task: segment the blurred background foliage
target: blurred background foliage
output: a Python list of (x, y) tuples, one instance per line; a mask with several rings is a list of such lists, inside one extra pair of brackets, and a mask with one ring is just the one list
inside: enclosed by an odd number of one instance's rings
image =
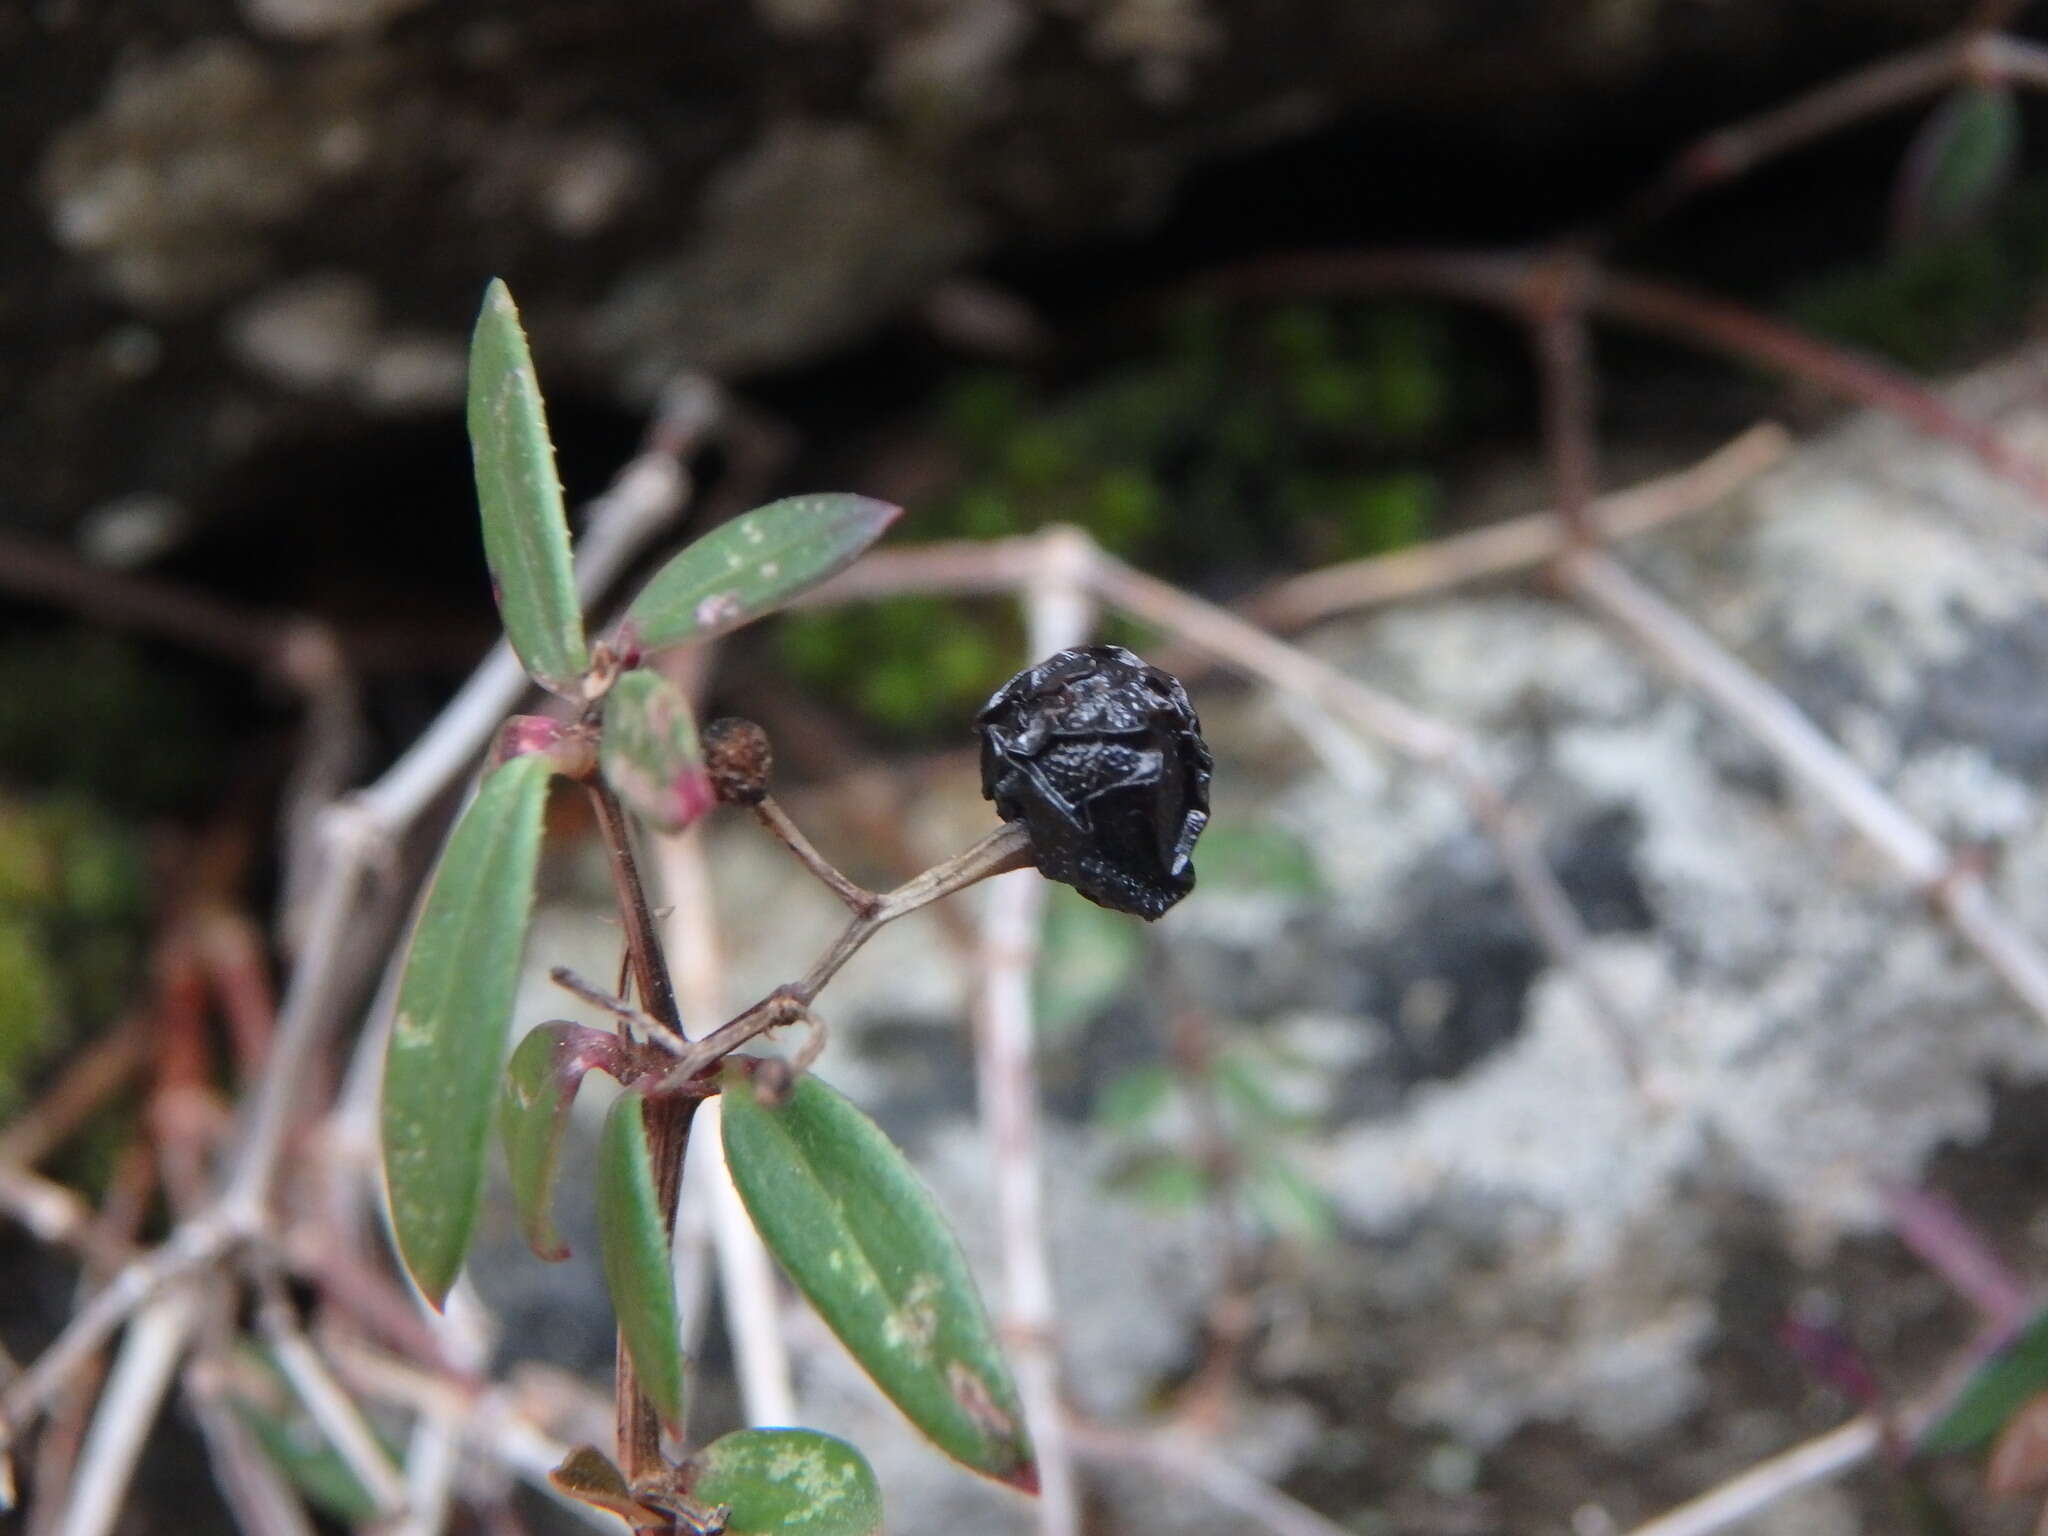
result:
[[(1142, 346), (1071, 383), (1046, 383), (1020, 368), (966, 370), (944, 384), (930, 412), (930, 429), (957, 472), (946, 492), (909, 509), (900, 537), (999, 539), (1063, 522), (1081, 526), (1112, 553), (1178, 578), (1212, 585), (1219, 576), (1311, 566), (1399, 549), (1428, 535), (1441, 519), (1444, 461), (1479, 432), (1497, 428), (1512, 397), (1498, 358), (1468, 340), (1447, 313), (1409, 304), (1311, 303), (1234, 308), (1199, 300), (1178, 305)], [(917, 737), (959, 733), (966, 718), (1013, 669), (1019, 638), (1002, 605), (917, 597), (782, 621), (778, 653), (802, 682), (828, 697), (849, 702), (875, 725)]]

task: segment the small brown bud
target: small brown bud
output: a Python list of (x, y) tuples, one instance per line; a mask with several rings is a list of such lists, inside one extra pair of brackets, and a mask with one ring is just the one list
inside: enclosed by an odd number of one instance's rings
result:
[(712, 721), (700, 732), (705, 762), (716, 797), (721, 803), (745, 806), (757, 805), (766, 797), (772, 766), (772, 752), (767, 734), (758, 724), (742, 718), (728, 717)]

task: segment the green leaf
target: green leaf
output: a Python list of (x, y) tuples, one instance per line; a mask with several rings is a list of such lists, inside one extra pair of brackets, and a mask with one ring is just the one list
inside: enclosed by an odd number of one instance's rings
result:
[(526, 670), (542, 686), (569, 697), (580, 697), (580, 680), (591, 664), (573, 578), (566, 516), (537, 377), (515, 305), (503, 281), (491, 281), (470, 345), (468, 421), (486, 556), (507, 635)]
[(880, 1387), (930, 1440), (970, 1468), (1035, 1493), (1037, 1475), (1017, 1393), (965, 1258), (926, 1186), (880, 1129), (848, 1101), (809, 1074), (798, 1079), (785, 1101), (773, 1105), (762, 1098), (744, 1063), (733, 1061), (723, 1077), (724, 1146), (735, 1183), (762, 1239), (818, 1313)]
[(1908, 150), (1897, 193), (1896, 222), (1900, 238), (1909, 240), (1955, 233), (1977, 223), (2009, 182), (2017, 164), (2021, 134), (2020, 111), (2010, 86), (1972, 84), (1958, 88), (1931, 114)]
[(1110, 1080), (1097, 1099), (1094, 1116), (1098, 1123), (1115, 1130), (1135, 1131), (1162, 1112), (1172, 1100), (1178, 1085), (1174, 1072), (1161, 1063), (1148, 1063), (1126, 1070)]
[(667, 1237), (646, 1130), (643, 1095), (634, 1091), (623, 1093), (610, 1112), (601, 1136), (597, 1189), (597, 1209), (604, 1274), (620, 1329), (644, 1391), (668, 1424), (679, 1426), (684, 1409), (684, 1368)]
[(755, 619), (844, 568), (877, 539), (902, 510), (892, 505), (852, 494), (816, 494), (779, 500), (724, 524), (679, 553), (657, 573), (630, 606), (620, 632), (620, 649), (651, 651), (716, 636)]
[(553, 1262), (568, 1258), (570, 1250), (559, 1238), (552, 1219), (552, 1204), (560, 1150), (573, 1103), (585, 1073), (595, 1067), (619, 1077), (623, 1053), (617, 1036), (564, 1021), (550, 1021), (529, 1032), (514, 1051), (504, 1075), (500, 1100), (499, 1126), (523, 1233), (537, 1256)]
[(1307, 898), (1323, 895), (1324, 886), (1310, 850), (1292, 834), (1274, 827), (1228, 823), (1207, 828), (1201, 843), (1201, 878), (1203, 886), (1269, 891), (1286, 896)]
[(1248, 1129), (1303, 1129), (1313, 1125), (1313, 1118), (1290, 1107), (1275, 1088), (1275, 1083), (1283, 1068), (1266, 1052), (1244, 1041), (1225, 1047), (1214, 1060), (1213, 1079), (1220, 1096), (1235, 1109)]
[(604, 699), (599, 762), (605, 779), (628, 807), (664, 831), (678, 831), (704, 815), (715, 802), (690, 707), (680, 690), (658, 673), (637, 668), (621, 675)]
[(878, 1536), (883, 1529), (881, 1495), (874, 1474), (855, 1447), (831, 1436), (800, 1429), (750, 1429), (729, 1434), (711, 1443), (692, 1460), (690, 1494), (698, 1503), (729, 1507), (725, 1536)]
[(437, 1308), (456, 1276), (474, 1234), (481, 1198), (499, 1064), (505, 1053), (532, 899), (550, 771), (543, 759), (521, 756), (492, 769), (452, 830), (418, 917), (401, 981), (384, 1071), (382, 1117), (383, 1156), (393, 1228), (399, 1252), (415, 1283)]
[(1211, 1177), (1198, 1161), (1178, 1152), (1161, 1150), (1143, 1153), (1131, 1158), (1110, 1175), (1107, 1182), (1111, 1188), (1128, 1195), (1148, 1206), (1165, 1211), (1183, 1211), (1201, 1204), (1211, 1194)]
[(1247, 1173), (1245, 1196), (1255, 1216), (1276, 1236), (1291, 1239), (1308, 1246), (1321, 1246), (1336, 1234), (1336, 1220), (1329, 1201), (1288, 1159), (1271, 1153), (1255, 1157)]
[(1993, 1438), (2031, 1397), (2048, 1388), (2048, 1309), (2041, 1310), (2014, 1339), (1978, 1365), (1950, 1402), (1923, 1431), (1917, 1448), (1922, 1452), (1936, 1454), (1974, 1449)]
[[(376, 1520), (381, 1512), (376, 1500), (311, 1417), (267, 1351), (246, 1340), (234, 1352), (239, 1369), (231, 1374), (227, 1402), (272, 1461), (313, 1506), (349, 1526), (365, 1525)], [(397, 1448), (380, 1433), (377, 1438), (396, 1470), (403, 1463)]]
[(1146, 940), (1139, 924), (1126, 915), (1105, 910), (1066, 887), (1055, 887), (1050, 899), (1033, 983), (1039, 1029), (1055, 1038), (1090, 1021), (1123, 991), (1143, 960)]
[(371, 1524), (381, 1512), (376, 1500), (306, 1414), (281, 1416), (244, 1399), (234, 1399), (234, 1410), (272, 1461), (315, 1508), (352, 1528)]

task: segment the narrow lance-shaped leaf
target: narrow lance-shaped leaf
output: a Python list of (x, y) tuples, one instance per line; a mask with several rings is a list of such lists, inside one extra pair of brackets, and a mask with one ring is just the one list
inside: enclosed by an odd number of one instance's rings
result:
[(618, 1036), (563, 1021), (550, 1021), (529, 1032), (514, 1051), (503, 1078), (499, 1125), (523, 1233), (538, 1257), (551, 1261), (566, 1259), (570, 1251), (556, 1233), (551, 1209), (560, 1151), (572, 1106), (585, 1074), (593, 1068), (619, 1075), (622, 1054)]
[(604, 699), (599, 762), (604, 778), (629, 808), (665, 831), (677, 831), (701, 817), (715, 802), (689, 703), (672, 683), (655, 672), (639, 668), (622, 674)]
[(310, 1417), (300, 1414), (287, 1419), (246, 1400), (236, 1399), (232, 1408), (276, 1467), (314, 1507), (353, 1529), (376, 1522), (380, 1507), (343, 1458), (320, 1433)]
[(723, 1536), (879, 1536), (883, 1529), (881, 1496), (874, 1474), (855, 1447), (831, 1436), (800, 1429), (752, 1429), (728, 1434), (706, 1447), (690, 1463), (690, 1495), (701, 1504), (730, 1508)]
[(1046, 1035), (1060, 1039), (1092, 1019), (1115, 1000), (1143, 962), (1145, 941), (1141, 927), (1124, 914), (1105, 910), (1067, 888), (1054, 887), (1050, 894), (1033, 986), (1037, 1027)]
[(573, 576), (566, 516), (538, 380), (515, 305), (503, 281), (491, 281), (470, 345), (468, 421), (486, 556), (508, 638), (528, 673), (549, 690), (574, 697), (590, 662)]
[(472, 1240), (481, 1200), (498, 1067), (504, 1053), (532, 899), (550, 769), (540, 758), (521, 756), (492, 769), (450, 835), (416, 923), (401, 981), (383, 1081), (382, 1143), (393, 1228), (401, 1257), (415, 1282), (437, 1307), (446, 1295)]
[[(236, 1349), (227, 1403), (276, 1466), (313, 1506), (345, 1524), (357, 1527), (374, 1521), (379, 1513), (377, 1501), (334, 1447), (293, 1392), (267, 1352), (249, 1342)], [(401, 1463), (395, 1447), (380, 1434), (377, 1439), (395, 1468)]]
[(2042, 1311), (2013, 1339), (1976, 1368), (1944, 1410), (1923, 1430), (1918, 1449), (1929, 1454), (1971, 1450), (1996, 1436), (2030, 1398), (2048, 1388), (2048, 1309)]
[(684, 1403), (684, 1369), (666, 1233), (646, 1131), (643, 1095), (630, 1091), (622, 1095), (609, 1114), (601, 1137), (597, 1190), (597, 1208), (604, 1273), (619, 1327), (643, 1389), (667, 1424), (680, 1425)]
[(1977, 222), (2008, 183), (2018, 162), (2021, 131), (2019, 108), (2009, 85), (1971, 85), (1959, 88), (1932, 113), (1912, 143), (1903, 166), (1896, 195), (1895, 221), (1900, 239), (1910, 240), (1959, 232)]
[(930, 1440), (970, 1468), (1035, 1493), (1037, 1474), (1018, 1396), (964, 1256), (929, 1191), (883, 1132), (851, 1103), (809, 1074), (798, 1080), (784, 1103), (772, 1104), (761, 1099), (744, 1063), (735, 1061), (723, 1077), (724, 1145), (734, 1181), (763, 1240), (814, 1308), (881, 1388)]
[(852, 563), (900, 514), (901, 508), (862, 496), (847, 494), (816, 494), (788, 498), (749, 512), (715, 529), (671, 559), (632, 602), (620, 632), (621, 647), (650, 651), (715, 636), (759, 617)]

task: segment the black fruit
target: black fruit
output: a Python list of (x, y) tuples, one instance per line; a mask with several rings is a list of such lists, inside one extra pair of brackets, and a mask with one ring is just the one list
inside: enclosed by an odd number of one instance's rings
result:
[(1022, 821), (1029, 831), (1042, 875), (1070, 885), (1101, 906), (1155, 920), (1196, 884), (1191, 852), (1209, 817), (1208, 793), (1213, 761), (1185, 689), (1177, 679), (1116, 645), (1067, 649), (1019, 674), (997, 691), (979, 716), (983, 791), (1005, 821)]

